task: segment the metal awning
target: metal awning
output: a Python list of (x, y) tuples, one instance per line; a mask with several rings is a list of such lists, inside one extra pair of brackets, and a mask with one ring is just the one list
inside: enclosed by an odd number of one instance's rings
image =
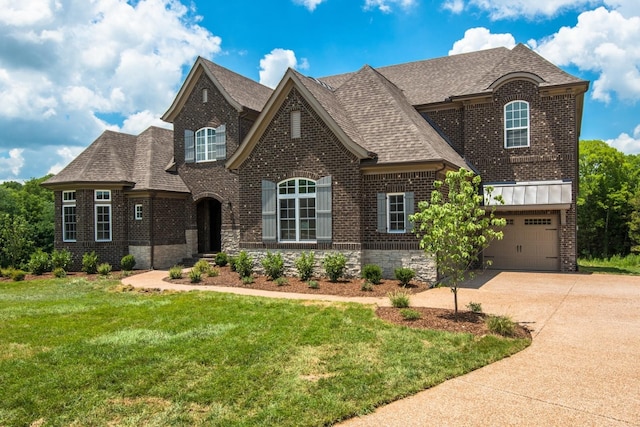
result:
[[(541, 210), (539, 209), (568, 210), (572, 202), (572, 181), (535, 181), (533, 182), (487, 183), (483, 184), (483, 189), (485, 204), (487, 206), (494, 206), (499, 210)], [(503, 198), (504, 204), (499, 203), (494, 198), (499, 195)], [(488, 197), (487, 188), (492, 187), (491, 198)]]

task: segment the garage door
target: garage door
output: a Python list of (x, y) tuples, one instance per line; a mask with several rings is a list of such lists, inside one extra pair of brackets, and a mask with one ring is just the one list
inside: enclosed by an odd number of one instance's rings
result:
[(503, 229), (504, 235), (502, 240), (494, 240), (484, 252), (484, 260), (492, 260), (492, 265), (488, 268), (508, 270), (525, 270), (558, 271), (560, 266), (559, 259), (559, 246), (558, 215), (524, 216), (505, 216), (508, 225)]

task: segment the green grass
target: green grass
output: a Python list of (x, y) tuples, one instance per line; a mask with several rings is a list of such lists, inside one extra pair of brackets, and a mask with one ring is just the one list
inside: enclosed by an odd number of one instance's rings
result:
[(591, 259), (581, 258), (578, 260), (579, 270), (582, 272), (615, 274), (640, 275), (640, 254), (634, 255), (632, 254), (625, 257), (615, 255), (607, 259)]
[(526, 347), (530, 341), (416, 330), (387, 324), (376, 318), (371, 308), (352, 304), (317, 304), (283, 300), (237, 296), (210, 292), (160, 293), (112, 292), (118, 282), (105, 279), (93, 283), (82, 280), (57, 279), (14, 283), (0, 281), (0, 425), (114, 425), (311, 426), (328, 424), (370, 411), (383, 404), (411, 394), (500, 359)]

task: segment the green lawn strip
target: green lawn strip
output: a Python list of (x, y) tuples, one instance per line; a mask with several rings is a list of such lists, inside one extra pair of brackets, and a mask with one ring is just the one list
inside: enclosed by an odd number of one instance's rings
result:
[(640, 275), (640, 255), (632, 255), (634, 254), (623, 257), (617, 255), (604, 259), (589, 259), (581, 258), (578, 260), (579, 270), (586, 273), (620, 274), (625, 275)]
[(383, 323), (370, 308), (354, 304), (307, 304), (301, 302), (202, 292), (167, 294), (116, 293), (107, 291), (118, 282), (46, 280), (0, 284), (0, 425), (28, 425), (41, 419), (47, 425), (202, 425), (247, 426), (255, 425), (308, 426), (328, 424), (359, 414), (500, 359), (526, 347), (529, 341), (416, 330)]

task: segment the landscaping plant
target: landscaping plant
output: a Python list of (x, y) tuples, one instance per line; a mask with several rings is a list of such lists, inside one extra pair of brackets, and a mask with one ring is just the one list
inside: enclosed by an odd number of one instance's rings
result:
[(339, 278), (343, 276), (346, 268), (346, 257), (341, 253), (330, 253), (325, 255), (322, 263), (326, 273), (329, 278), (331, 282), (337, 282)]
[(134, 255), (129, 254), (127, 255), (126, 255), (122, 258), (120, 263), (121, 267), (122, 270), (127, 272), (132, 271), (135, 266), (136, 263)]
[(92, 252), (83, 254), (82, 261), (82, 271), (88, 274), (94, 274), (97, 272), (98, 260), (98, 255), (93, 250)]
[(387, 295), (393, 307), (398, 308), (405, 308), (409, 307), (410, 303), (410, 294), (404, 291), (399, 290), (397, 291), (391, 292)]
[(73, 260), (72, 253), (65, 249), (62, 250), (54, 250), (51, 255), (51, 261), (53, 270), (54, 269), (60, 268), (68, 272), (72, 264)]
[(313, 270), (315, 263), (315, 256), (314, 252), (307, 252), (309, 253), (302, 252), (299, 257), (295, 261), (295, 265), (299, 276), (302, 281), (307, 281), (311, 278), (313, 274)]
[(224, 252), (220, 252), (216, 254), (215, 259), (215, 264), (220, 267), (222, 267), (226, 266), (228, 262), (228, 258), (226, 253)]
[(415, 272), (413, 269), (405, 267), (399, 267), (394, 270), (394, 275), (396, 279), (400, 281), (400, 284), (404, 287), (408, 286), (411, 281), (415, 276)]
[(262, 259), (261, 263), (269, 280), (273, 280), (277, 279), (283, 275), (284, 269), (284, 261), (281, 253), (274, 253), (267, 251), (266, 256)]
[(254, 262), (252, 256), (248, 255), (246, 251), (241, 251), (235, 259), (234, 262), (235, 271), (239, 274), (240, 278), (244, 278), (252, 276)]
[(362, 269), (362, 277), (371, 283), (376, 285), (381, 283), (383, 271), (381, 267), (377, 265), (373, 264), (366, 264)]

